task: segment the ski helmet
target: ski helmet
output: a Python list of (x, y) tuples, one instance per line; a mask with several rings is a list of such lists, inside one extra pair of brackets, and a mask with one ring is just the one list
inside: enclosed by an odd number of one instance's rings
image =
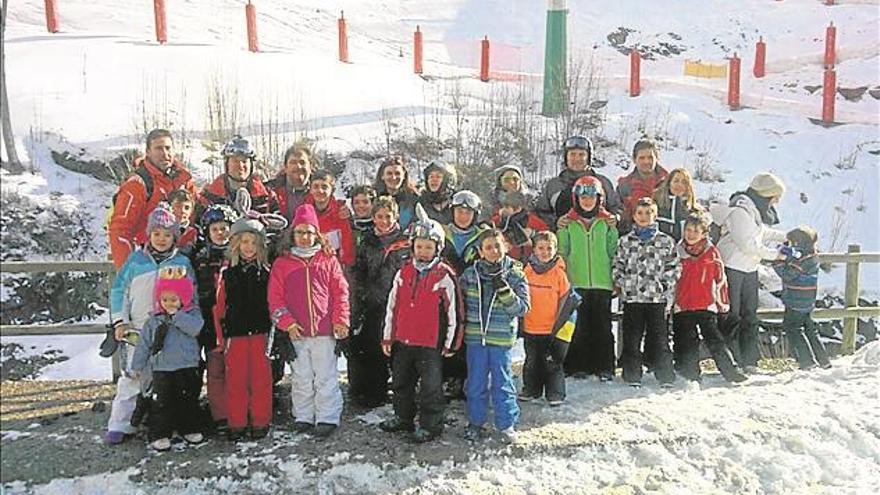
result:
[(450, 208), (461, 207), (467, 208), (475, 212), (475, 218), (479, 216), (481, 212), (482, 202), (478, 195), (469, 190), (463, 190), (454, 194), (451, 201)]
[(563, 145), (563, 164), (567, 164), (567, 159), (568, 151), (578, 149), (587, 151), (587, 163), (588, 167), (592, 165), (593, 151), (593, 144), (589, 138), (579, 135), (575, 135), (566, 139)]
[(232, 207), (224, 204), (215, 204), (205, 210), (200, 219), (200, 224), (203, 229), (207, 229), (211, 224), (222, 221), (226, 222), (231, 226), (239, 217), (239, 216)]
[(415, 239), (426, 239), (434, 241), (437, 246), (436, 254), (439, 256), (445, 245), (445, 232), (442, 225), (438, 222), (429, 218), (421, 204), (417, 204), (415, 215), (416, 219), (411, 224), (409, 228), (411, 241), (415, 241)]

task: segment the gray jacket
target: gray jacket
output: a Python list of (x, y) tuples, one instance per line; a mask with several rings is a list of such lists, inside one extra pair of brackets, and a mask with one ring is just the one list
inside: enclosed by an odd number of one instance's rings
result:
[[(141, 335), (133, 356), (132, 369), (140, 371), (150, 368), (154, 371), (174, 371), (187, 368), (193, 368), (198, 366), (200, 354), (199, 345), (196, 338), (203, 326), (204, 321), (198, 306), (194, 305), (191, 309), (178, 311), (171, 317), (164, 313), (155, 314), (149, 318), (141, 331)], [(168, 329), (162, 349), (156, 355), (151, 355), (151, 348), (158, 329), (163, 322), (168, 324)]]

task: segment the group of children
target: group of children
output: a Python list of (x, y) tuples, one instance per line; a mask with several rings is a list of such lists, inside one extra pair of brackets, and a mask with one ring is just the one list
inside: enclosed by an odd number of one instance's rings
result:
[[(454, 230), (446, 229), (417, 206), (406, 235), (410, 256), (401, 258), (387, 299), (378, 347), (391, 361), (394, 417), (379, 425), (383, 431), (409, 433), (416, 442), (427, 442), (442, 434), (445, 402), (443, 391), (444, 359), (457, 356), (466, 360), (467, 439), (483, 437), (491, 399), (495, 427), (507, 441), (514, 439), (520, 402), (544, 398), (552, 408), (564, 403), (566, 376), (597, 375), (603, 382), (613, 380), (615, 363), (610, 300), (617, 293), (623, 310), (621, 363), (624, 382), (637, 387), (642, 379), (642, 346), (651, 351), (655, 376), (665, 387), (673, 382), (677, 373), (689, 380), (700, 381), (699, 344), (701, 335), (725, 379), (732, 382), (746, 381), (718, 329), (718, 316), (727, 309), (726, 281), (720, 255), (708, 237), (710, 219), (697, 211), (686, 217), (680, 243), (658, 229), (656, 203), (646, 196), (633, 205), (631, 232), (619, 238), (615, 217), (605, 210), (603, 184), (593, 176), (583, 176), (572, 187), (571, 208), (556, 235), (521, 217), (523, 198), (514, 194), (504, 202), (503, 220), (521, 222), (528, 242), (511, 242), (504, 229), (475, 227), (480, 198), (465, 190), (450, 199)], [(158, 451), (169, 450), (174, 430), (189, 444), (204, 441), (196, 420), (202, 380), (200, 357), (203, 350), (212, 419), (226, 423), (230, 440), (265, 437), (272, 419), (272, 373), (269, 356), (275, 338), (289, 338), (294, 350), (291, 387), (295, 431), (327, 437), (339, 426), (344, 402), (337, 375), (337, 341), (348, 337), (350, 324), (349, 283), (335, 250), (327, 244), (316, 209), (322, 202), (300, 204), (278, 247), (278, 256), (270, 267), (265, 224), (251, 215), (240, 216), (228, 206), (211, 206), (200, 217), (205, 244), (188, 258), (177, 250), (182, 230), (173, 205), (162, 204), (149, 215), (147, 243), (130, 256), (118, 274), (110, 296), (116, 337), (123, 341), (132, 329), (140, 331), (140, 339), (123, 348), (127, 371), (120, 379), (108, 426), (107, 443), (117, 444), (134, 431), (133, 414), (145, 396), (153, 399), (148, 421), (151, 446)], [(776, 268), (785, 282), (786, 326), (802, 367), (829, 364), (809, 317), (816, 288), (815, 232), (802, 228), (790, 232)], [(511, 363), (511, 349), (522, 336), (526, 353), (522, 390), (517, 394)], [(667, 320), (672, 315), (674, 350), (669, 349)], [(507, 254), (513, 248), (529, 247), (517, 260)]]

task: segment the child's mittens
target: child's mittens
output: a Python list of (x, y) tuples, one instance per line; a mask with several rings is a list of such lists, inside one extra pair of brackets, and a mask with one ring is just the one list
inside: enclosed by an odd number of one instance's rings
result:
[(799, 250), (789, 245), (781, 244), (783, 245), (779, 245), (777, 249), (779, 253), (787, 258), (796, 259), (800, 259), (802, 255)]
[(511, 292), (512, 290), (508, 283), (506, 282), (501, 274), (493, 276), (492, 281), (493, 287), (495, 291), (498, 295), (504, 295)]

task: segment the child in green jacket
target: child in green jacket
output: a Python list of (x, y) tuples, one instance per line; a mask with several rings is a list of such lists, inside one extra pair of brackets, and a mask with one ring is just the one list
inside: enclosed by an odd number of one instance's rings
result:
[(567, 216), (569, 220), (558, 232), (560, 256), (565, 260), (571, 285), (582, 298), (579, 308), (575, 331), (564, 364), (565, 374), (577, 378), (585, 378), (591, 374), (598, 375), (601, 381), (609, 381), (613, 379), (615, 361), (614, 338), (611, 328), (611, 303), (613, 287), (611, 275), (612, 261), (616, 253), (618, 238), (616, 227), (616, 218), (603, 207), (605, 194), (600, 180), (591, 176), (585, 176), (578, 179), (572, 189), (572, 207)]

